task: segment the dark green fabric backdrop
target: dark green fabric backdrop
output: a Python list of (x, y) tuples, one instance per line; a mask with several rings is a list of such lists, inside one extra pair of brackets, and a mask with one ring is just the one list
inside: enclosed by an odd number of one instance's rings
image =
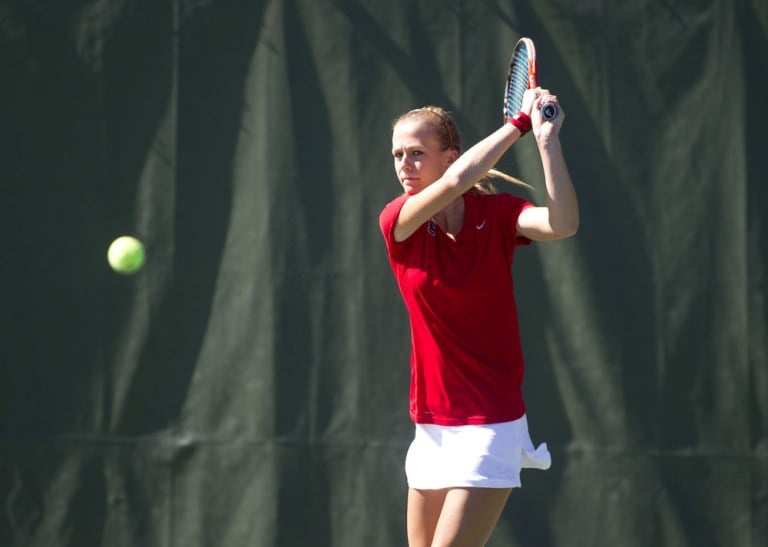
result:
[[(514, 492), (489, 546), (763, 546), (768, 544), (768, 206), (766, 147), (768, 40), (768, 4), (762, 1), (406, 0), (113, 0), (1, 1), (0, 6), (0, 315), (0, 545), (4, 547), (397, 546), (405, 544), (403, 459), (413, 429), (407, 414), (409, 340), (407, 318), (389, 269), (376, 221), (380, 208), (399, 192), (389, 153), (390, 119), (407, 109), (434, 102), (454, 112), (467, 145), (499, 126), (502, 79), (514, 40), (528, 34), (538, 45), (541, 83), (559, 94), (568, 116), (561, 136), (582, 206), (582, 230), (571, 240), (535, 245), (518, 252), (515, 275), (527, 364), (525, 389), (533, 440), (549, 442), (554, 461), (550, 472), (525, 471), (522, 489)], [(137, 276), (123, 277), (110, 271), (104, 257), (110, 240), (128, 232), (146, 242), (149, 262)], [(542, 177), (534, 143), (530, 138), (514, 146), (499, 166), (535, 184), (536, 192), (514, 191), (541, 203)]]

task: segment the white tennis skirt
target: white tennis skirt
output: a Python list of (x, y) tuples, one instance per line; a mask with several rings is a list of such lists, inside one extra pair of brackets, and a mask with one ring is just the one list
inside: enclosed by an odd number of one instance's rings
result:
[(418, 489), (439, 489), (453, 487), (512, 488), (521, 486), (520, 473), (522, 468), (548, 469), (551, 464), (551, 457), (545, 442), (535, 448), (529, 434), (526, 415), (514, 421), (483, 425), (445, 426), (430, 424), (416, 424), (415, 436), (406, 455), (405, 468), (409, 488)]

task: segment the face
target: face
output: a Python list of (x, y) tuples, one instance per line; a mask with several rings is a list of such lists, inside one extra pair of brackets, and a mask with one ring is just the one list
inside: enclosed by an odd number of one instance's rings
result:
[(447, 168), (457, 158), (457, 152), (453, 150), (442, 150), (431, 125), (422, 121), (414, 120), (403, 120), (394, 126), (392, 138), (392, 150), (395, 170), (399, 180), (405, 192), (410, 195), (416, 194), (440, 178)]

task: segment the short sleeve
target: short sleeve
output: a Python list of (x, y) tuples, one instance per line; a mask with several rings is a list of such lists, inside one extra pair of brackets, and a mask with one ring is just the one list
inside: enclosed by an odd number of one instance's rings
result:
[(407, 195), (402, 195), (388, 203), (379, 215), (379, 225), (388, 250), (391, 254), (393, 248), (401, 244), (396, 242), (394, 236), (394, 228), (401, 209), (408, 197)]
[(522, 211), (530, 207), (534, 207), (533, 203), (522, 198), (509, 194), (499, 194), (501, 197), (500, 202), (502, 206), (503, 210), (502, 214), (507, 221), (509, 233), (514, 235), (516, 246), (527, 245), (531, 243), (530, 239), (517, 233), (517, 221)]

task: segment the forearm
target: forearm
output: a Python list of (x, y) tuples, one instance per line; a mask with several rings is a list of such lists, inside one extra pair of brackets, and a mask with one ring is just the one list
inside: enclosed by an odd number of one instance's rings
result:
[(560, 237), (566, 237), (575, 234), (579, 225), (579, 210), (577, 196), (563, 155), (560, 141), (556, 135), (552, 135), (538, 143), (539, 150), (542, 163), (546, 187), (546, 205), (549, 212), (549, 221), (552, 231)]
[(505, 123), (504, 125), (474, 145), (461, 155), (446, 171), (441, 180), (446, 184), (455, 188), (457, 194), (462, 194), (486, 175), (488, 171), (494, 167), (509, 148), (520, 136), (520, 130), (511, 124)]

